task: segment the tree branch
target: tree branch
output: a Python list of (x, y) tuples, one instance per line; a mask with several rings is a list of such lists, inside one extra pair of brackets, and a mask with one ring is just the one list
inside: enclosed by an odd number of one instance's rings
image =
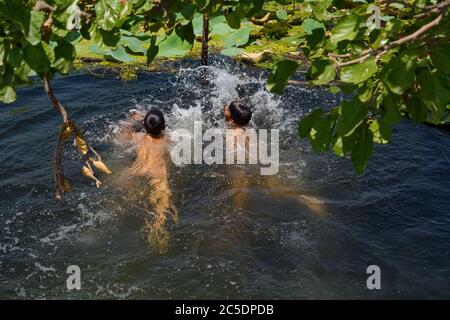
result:
[(440, 7), (440, 14), (433, 20), (412, 33), (381, 47), (374, 49), (369, 49), (359, 53), (359, 57), (351, 60), (342, 62), (337, 60), (337, 58), (346, 58), (354, 56), (350, 54), (339, 55), (333, 54), (327, 55), (334, 61), (337, 68), (340, 68), (344, 66), (360, 63), (372, 56), (375, 55), (377, 60), (386, 53), (390, 50), (407, 42), (416, 40), (420, 38), (421, 36), (440, 23), (445, 13), (445, 8), (450, 5), (450, 0), (446, 0), (446, 6)]
[(202, 43), (201, 60), (201, 64), (205, 66), (206, 65), (208, 65), (208, 50), (209, 30), (209, 18), (208, 13), (204, 13), (203, 16), (203, 32)]
[(58, 100), (54, 94), (51, 85), (50, 81), (50, 77), (47, 72), (44, 76), (44, 88), (46, 93), (49, 97), (51, 101), (53, 108), (57, 109), (60, 113), (62, 118), (62, 125), (60, 131), (58, 135), (57, 142), (54, 155), (53, 164), (55, 184), (56, 191), (55, 192), (55, 196), (58, 201), (61, 199), (62, 195), (66, 190), (65, 186), (66, 180), (61, 162), (61, 157), (63, 146), (63, 134), (65, 129), (69, 122), (68, 114), (65, 108)]

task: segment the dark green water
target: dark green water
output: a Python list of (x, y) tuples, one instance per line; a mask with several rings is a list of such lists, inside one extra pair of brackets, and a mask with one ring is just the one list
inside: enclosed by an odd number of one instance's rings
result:
[[(136, 183), (126, 196), (114, 182), (116, 174), (106, 179), (102, 188), (97, 189), (81, 176), (79, 158), (68, 144), (64, 157), (65, 171), (75, 188), (59, 205), (54, 202), (51, 161), (59, 118), (39, 84), (20, 89), (18, 102), (0, 108), (0, 298), (268, 298), (447, 298), (450, 291), (450, 141), (448, 133), (406, 121), (395, 127), (392, 145), (378, 147), (363, 177), (356, 176), (349, 160), (325, 154), (314, 154), (307, 143), (295, 137), (297, 120), (318, 105), (325, 107), (336, 105), (341, 98), (321, 91), (289, 86), (285, 97), (275, 97), (263, 90), (265, 77), (258, 72), (216, 61), (217, 66), (208, 69), (210, 83), (200, 82), (200, 70), (182, 68), (176, 73), (139, 74), (139, 81), (126, 83), (113, 78), (96, 78), (85, 72), (54, 80), (56, 94), (68, 107), (73, 118), (84, 127), (88, 138), (116, 173), (128, 166), (132, 154), (112, 139), (112, 132), (132, 107), (145, 110), (156, 106), (166, 113), (169, 128), (190, 128), (193, 120), (202, 118), (208, 126), (224, 127), (221, 110), (224, 103), (240, 97), (254, 108), (254, 125), (259, 128), (281, 128), (279, 183), (274, 191), (266, 185), (255, 167), (249, 167), (242, 178), (246, 183), (244, 199), (238, 207), (235, 200), (237, 193), (228, 166), (195, 165), (178, 167), (169, 162), (170, 183), (179, 213), (179, 223), (168, 226), (170, 241), (166, 253), (157, 253), (146, 241), (144, 218), (148, 215), (139, 196), (140, 186)], [(283, 194), (308, 194), (324, 200), (328, 216), (318, 217), (307, 207)], [(66, 268), (73, 263), (81, 268), (82, 286), (81, 291), (69, 292), (66, 287)], [(366, 267), (373, 264), (381, 266), (382, 290), (366, 289)]]

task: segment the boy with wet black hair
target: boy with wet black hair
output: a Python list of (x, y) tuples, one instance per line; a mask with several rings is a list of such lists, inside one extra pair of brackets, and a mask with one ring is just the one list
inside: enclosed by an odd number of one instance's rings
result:
[[(315, 197), (302, 194), (298, 194), (298, 192), (285, 188), (282, 182), (275, 176), (264, 176), (265, 183), (264, 184), (270, 188), (272, 196), (279, 198), (294, 199), (307, 207), (312, 212), (318, 216), (322, 217), (326, 217), (328, 213), (323, 201)], [(251, 119), (252, 113), (249, 107), (243, 103), (238, 101), (234, 101), (224, 107), (224, 113), (225, 119), (231, 126), (233, 130), (233, 136), (237, 138), (241, 135), (245, 135), (245, 126), (247, 126)], [(249, 184), (248, 173), (243, 170), (236, 169), (231, 172), (232, 186), (235, 192), (233, 199), (235, 205), (242, 207), (245, 201), (247, 191)], [(245, 141), (246, 145), (246, 150), (248, 150), (248, 141)]]
[(224, 107), (224, 113), (226, 121), (238, 127), (242, 127), (247, 125), (251, 121), (252, 113), (249, 107), (243, 103), (238, 101), (234, 101)]
[[(131, 141), (135, 146), (136, 159), (132, 165), (123, 172), (123, 176), (127, 177), (134, 176), (148, 179), (150, 187), (150, 192), (148, 196), (148, 200), (152, 208), (154, 215), (154, 219), (146, 219), (146, 227), (148, 234), (148, 241), (154, 248), (160, 252), (166, 251), (168, 247), (170, 239), (170, 235), (166, 228), (169, 213), (172, 213), (172, 219), (176, 224), (178, 212), (172, 202), (172, 195), (169, 187), (166, 162), (168, 139), (164, 133), (165, 127), (165, 121), (163, 113), (160, 110), (152, 109), (144, 116), (138, 111), (134, 111), (129, 120), (124, 123), (119, 130), (118, 138), (123, 141)], [(142, 126), (146, 131), (141, 130)]]

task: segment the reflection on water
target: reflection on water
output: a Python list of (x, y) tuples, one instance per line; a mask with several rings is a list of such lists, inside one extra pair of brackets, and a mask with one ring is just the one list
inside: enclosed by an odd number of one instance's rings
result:
[[(201, 68), (180, 67), (178, 72), (141, 74), (138, 82), (123, 83), (118, 80), (93, 78), (83, 72), (55, 80), (55, 91), (86, 131), (87, 136), (115, 174), (104, 178), (104, 186), (98, 190), (81, 176), (77, 154), (68, 148), (65, 157), (65, 171), (76, 189), (59, 204), (54, 203), (50, 164), (58, 119), (39, 85), (21, 89), (17, 103), (0, 109), (0, 298), (45, 298), (107, 297), (126, 298), (329, 298), (448, 297), (450, 272), (449, 191), (450, 141), (446, 133), (405, 121), (394, 130), (394, 144), (378, 148), (364, 176), (356, 177), (349, 160), (312, 152), (307, 142), (298, 140), (295, 134), (298, 120), (316, 106), (329, 107), (336, 105), (341, 98), (316, 89), (289, 87), (283, 97), (273, 96), (264, 90), (264, 73), (216, 60), (215, 67)], [(168, 131), (182, 127), (192, 132), (194, 120), (202, 120), (205, 127), (225, 128), (222, 112), (224, 103), (238, 99), (251, 106), (254, 112), (253, 125), (257, 128), (280, 129), (280, 173), (272, 177), (261, 177), (258, 166), (196, 165), (177, 166), (167, 160), (167, 181), (157, 182), (141, 177), (123, 180), (120, 174), (135, 161), (135, 150), (128, 144), (116, 140), (115, 132), (120, 121), (127, 118), (130, 109), (147, 110), (155, 106), (165, 112)], [(82, 275), (82, 291), (66, 292), (66, 267), (72, 264), (80, 265)], [(366, 267), (372, 264), (380, 265), (382, 272), (382, 291), (366, 290)], [(165, 210), (171, 201), (177, 210)], [(206, 71), (208, 82), (200, 82)]]

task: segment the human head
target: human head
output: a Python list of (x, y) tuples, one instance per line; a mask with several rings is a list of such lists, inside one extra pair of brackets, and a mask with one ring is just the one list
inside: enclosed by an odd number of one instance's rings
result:
[(234, 121), (232, 122), (239, 126), (244, 126), (248, 124), (252, 116), (252, 113), (249, 107), (242, 103), (238, 101), (234, 101), (224, 108), (225, 117), (227, 121)]
[(151, 109), (146, 115), (143, 122), (143, 125), (148, 134), (154, 137), (158, 137), (165, 128), (165, 121), (163, 113), (159, 110), (155, 109)]

